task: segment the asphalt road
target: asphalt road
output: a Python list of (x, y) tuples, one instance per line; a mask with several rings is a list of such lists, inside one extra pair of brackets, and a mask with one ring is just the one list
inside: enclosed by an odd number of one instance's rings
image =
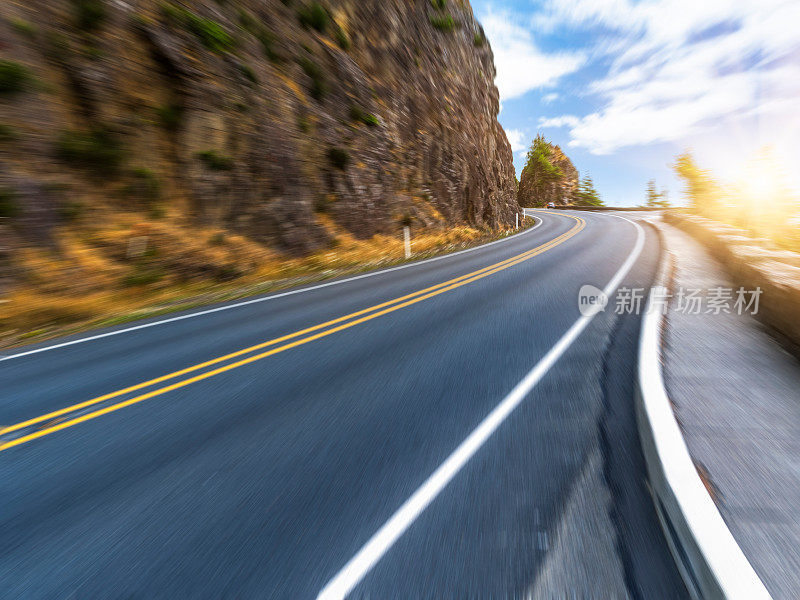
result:
[[(604, 288), (629, 258), (642, 234), (645, 246), (621, 281), (626, 287), (648, 287), (659, 256), (654, 232), (607, 213), (540, 213), (541, 226), (501, 242), (442, 259), (99, 338), (0, 360), (0, 586), (4, 598), (312, 598), (345, 577), (350, 598), (678, 598), (687, 597), (654, 516), (634, 422), (633, 383), (639, 317), (601, 312), (566, 343), (562, 337), (581, 319), (576, 296), (583, 283)], [(536, 366), (539, 378), (475, 445), (463, 446)]]

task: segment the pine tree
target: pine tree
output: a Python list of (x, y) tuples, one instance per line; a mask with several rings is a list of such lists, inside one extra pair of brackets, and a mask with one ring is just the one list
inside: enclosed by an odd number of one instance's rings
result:
[(668, 194), (666, 188), (659, 192), (656, 189), (656, 185), (655, 180), (652, 179), (648, 181), (646, 191), (646, 206), (653, 208), (660, 208), (669, 206)]
[(651, 207), (657, 207), (659, 204), (659, 195), (656, 188), (655, 180), (651, 179), (647, 182), (646, 195), (646, 206)]
[(603, 206), (604, 204), (594, 186), (591, 176), (587, 174), (580, 182), (575, 197), (575, 204), (579, 206)]
[(538, 200), (539, 205), (544, 205), (546, 193), (553, 184), (560, 181), (563, 177), (563, 172), (551, 161), (553, 150), (551, 145), (540, 132), (533, 141), (530, 149), (527, 154), (526, 163), (522, 172), (522, 179), (533, 182), (532, 187), (533, 196)]

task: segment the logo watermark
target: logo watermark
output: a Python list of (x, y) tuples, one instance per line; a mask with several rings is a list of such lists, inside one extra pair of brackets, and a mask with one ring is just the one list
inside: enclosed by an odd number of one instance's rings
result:
[[(622, 287), (618, 289), (614, 298), (614, 314), (642, 314), (647, 306), (651, 312), (657, 311), (664, 315), (670, 307), (676, 313), (694, 315), (705, 314), (720, 315), (718, 314), (757, 315), (759, 310), (759, 302), (762, 291), (760, 287), (753, 289), (716, 287), (707, 289), (679, 287), (673, 294), (663, 286), (655, 286), (650, 291), (650, 304), (647, 303), (647, 288), (636, 288)], [(579, 291), (578, 305), (581, 315), (591, 316), (605, 310), (610, 300), (603, 290), (588, 284), (581, 287)]]
[(579, 291), (579, 310), (583, 316), (593, 316), (599, 312), (604, 311), (608, 303), (608, 297), (604, 291), (590, 284), (586, 284), (581, 287)]

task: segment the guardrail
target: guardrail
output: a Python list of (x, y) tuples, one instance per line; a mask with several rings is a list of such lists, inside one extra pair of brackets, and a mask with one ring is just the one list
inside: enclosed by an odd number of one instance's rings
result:
[(637, 423), (655, 508), (670, 549), (680, 572), (693, 598), (745, 600), (769, 599), (770, 595), (736, 542), (698, 474), (672, 409), (664, 384), (661, 366), (662, 329), (666, 319), (660, 310), (653, 310), (654, 296), (668, 287), (671, 259), (661, 238), (662, 257), (656, 281), (650, 293), (640, 332), (636, 397)]

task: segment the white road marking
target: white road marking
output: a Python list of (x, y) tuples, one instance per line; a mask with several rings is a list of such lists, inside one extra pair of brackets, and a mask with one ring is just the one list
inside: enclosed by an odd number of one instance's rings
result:
[(508, 241), (530, 232), (539, 227), (542, 223), (541, 218), (535, 217), (540, 221), (532, 227), (520, 233), (471, 248), (385, 269), (373, 271), (363, 274), (343, 279), (328, 282), (304, 288), (292, 290), (276, 294), (209, 309), (198, 311), (161, 320), (129, 327), (26, 351), (6, 356), (0, 356), (0, 362), (11, 360), (47, 351), (92, 341), (152, 327), (254, 304), (292, 295), (350, 282), (449, 258), (488, 247), (500, 243)]
[[(455, 450), (368, 541), (348, 563), (331, 579), (317, 596), (317, 600), (342, 600), (349, 594), (410, 526), (485, 443), (572, 344), (596, 315), (581, 316), (533, 368), (469, 435)], [(610, 297), (637, 260), (644, 246), (645, 233), (640, 225), (624, 217), (618, 216), (634, 225), (638, 233), (634, 247), (622, 265), (603, 290)]]

